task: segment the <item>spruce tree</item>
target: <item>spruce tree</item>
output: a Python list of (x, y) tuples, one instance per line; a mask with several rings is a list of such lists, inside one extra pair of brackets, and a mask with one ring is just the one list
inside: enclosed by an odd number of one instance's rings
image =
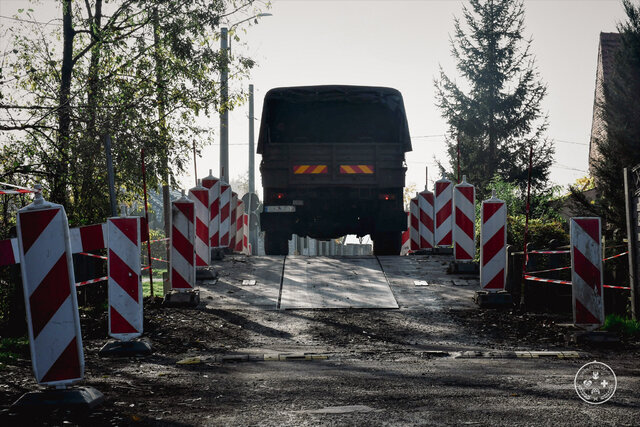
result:
[(450, 176), (456, 177), (457, 166), (458, 140), (460, 147), (460, 169), (476, 187), (480, 198), (490, 194), (490, 181), (495, 177), (514, 184), (524, 190), (527, 184), (529, 157), (529, 148), (533, 146), (532, 186), (539, 189), (546, 185), (554, 151), (552, 144), (544, 136), (548, 123), (540, 104), (546, 94), (546, 87), (540, 80), (530, 50), (532, 39), (523, 39), (524, 25), (524, 6), (522, 0), (470, 0), (470, 7), (463, 7), (463, 21), (455, 17), (454, 24), (455, 31), (451, 39), (452, 53), (457, 63), (457, 68), (465, 83), (460, 84), (446, 75), (441, 67), (439, 77), (435, 80), (437, 104), (449, 126), (447, 141)]

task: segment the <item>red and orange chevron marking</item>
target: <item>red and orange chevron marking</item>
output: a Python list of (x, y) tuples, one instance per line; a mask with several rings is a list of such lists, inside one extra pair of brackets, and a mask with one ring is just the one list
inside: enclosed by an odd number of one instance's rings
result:
[(293, 174), (328, 174), (328, 165), (293, 165)]
[(340, 165), (340, 174), (373, 174), (375, 169), (373, 165)]

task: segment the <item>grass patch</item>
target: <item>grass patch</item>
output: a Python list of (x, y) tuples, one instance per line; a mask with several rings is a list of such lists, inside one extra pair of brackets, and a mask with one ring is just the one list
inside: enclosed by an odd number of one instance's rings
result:
[(3, 368), (5, 364), (13, 364), (20, 358), (29, 358), (29, 343), (27, 337), (22, 337), (20, 338), (0, 338), (0, 368)]
[(614, 314), (610, 314), (606, 316), (605, 322), (602, 329), (612, 332), (627, 336), (640, 336), (640, 322), (632, 319), (624, 318), (618, 315)]
[[(155, 296), (164, 296), (164, 292), (162, 278), (163, 273), (167, 273), (167, 269), (157, 268), (159, 269), (153, 268), (153, 287)], [(150, 296), (150, 283), (149, 274), (146, 269), (142, 274), (142, 278), (143, 296)]]

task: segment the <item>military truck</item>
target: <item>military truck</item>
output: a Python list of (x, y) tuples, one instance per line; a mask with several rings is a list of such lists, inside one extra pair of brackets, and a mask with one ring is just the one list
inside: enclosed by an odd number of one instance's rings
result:
[(288, 254), (288, 242), (292, 234), (325, 240), (351, 234), (363, 236), (368, 234), (372, 237), (375, 255), (398, 255), (401, 248), (401, 234), (407, 227), (407, 217), (403, 207), (403, 191), (406, 171), (405, 154), (412, 149), (402, 95), (394, 88), (332, 85), (277, 88), (269, 90), (264, 99), (257, 150), (263, 156), (260, 167), (264, 192), (264, 206), (260, 218), (261, 228), (265, 233), (265, 252), (269, 255)]

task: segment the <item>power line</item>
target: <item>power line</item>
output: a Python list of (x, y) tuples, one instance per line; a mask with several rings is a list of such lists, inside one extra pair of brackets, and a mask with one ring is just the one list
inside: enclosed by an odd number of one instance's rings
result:
[(5, 19), (21, 22), (29, 23), (33, 24), (50, 25), (57, 25), (61, 27), (62, 23), (53, 23), (53, 21), (55, 21), (62, 20), (57, 18), (45, 23), (46, 22), (42, 22), (33, 20), (28, 20), (12, 17), (1, 15), (0, 14), (0, 18)]
[(586, 145), (590, 145), (589, 144), (581, 142), (571, 141), (564, 140), (558, 139), (554, 139), (554, 142), (558, 142), (570, 144), (588, 146)]
[(446, 136), (443, 134), (436, 134), (432, 135), (428, 135), (412, 136), (409, 137), (413, 138), (428, 138), (437, 137), (441, 137)]

